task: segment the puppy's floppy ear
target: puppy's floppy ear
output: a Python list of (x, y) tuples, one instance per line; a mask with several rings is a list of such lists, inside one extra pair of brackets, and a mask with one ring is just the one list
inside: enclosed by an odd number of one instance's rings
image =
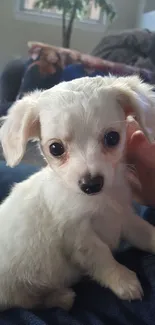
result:
[(150, 142), (153, 142), (155, 139), (155, 94), (153, 91), (153, 87), (147, 84), (142, 82), (139, 77), (133, 76), (129, 77), (124, 77), (118, 78), (116, 83), (114, 87), (116, 90), (117, 98), (120, 104), (124, 111), (126, 116), (132, 115), (135, 116), (142, 130)]
[(29, 139), (39, 138), (40, 134), (39, 114), (38, 99), (41, 92), (37, 91), (33, 93), (26, 96), (22, 99), (17, 101), (10, 109), (8, 115), (4, 120), (4, 122), (0, 130), (0, 138), (4, 154), (8, 165), (12, 167), (18, 164), (22, 158), (26, 149), (26, 145)]

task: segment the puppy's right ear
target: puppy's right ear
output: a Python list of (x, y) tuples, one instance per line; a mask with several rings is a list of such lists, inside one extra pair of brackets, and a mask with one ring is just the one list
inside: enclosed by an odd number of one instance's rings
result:
[(17, 101), (10, 109), (7, 118), (4, 119), (4, 122), (0, 130), (0, 138), (3, 150), (4, 155), (8, 166), (13, 167), (18, 164), (21, 160), (24, 154), (26, 147), (26, 145), (29, 139), (35, 139), (33, 138), (39, 139), (40, 135), (39, 111), (38, 99), (41, 93), (39, 90), (33, 93), (26, 96), (22, 99)]

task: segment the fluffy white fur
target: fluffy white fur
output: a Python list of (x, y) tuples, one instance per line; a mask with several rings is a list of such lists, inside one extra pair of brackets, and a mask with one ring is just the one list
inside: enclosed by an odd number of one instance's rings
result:
[[(40, 306), (58, 306), (68, 309), (73, 305), (75, 295), (71, 287), (83, 274), (87, 274), (93, 278), (102, 285), (108, 287), (118, 296), (123, 299), (141, 299), (143, 291), (135, 273), (118, 263), (112, 255), (112, 251), (117, 248), (121, 237), (140, 249), (155, 253), (155, 228), (135, 215), (131, 207), (131, 195), (126, 181), (123, 161), (126, 139), (127, 122), (126, 117), (131, 114), (136, 116), (149, 140), (153, 141), (155, 133), (155, 96), (150, 86), (143, 83), (136, 77), (97, 77), (95, 78), (85, 78), (66, 83), (62, 83), (49, 90), (43, 91), (37, 91), (16, 102), (10, 110), (8, 116), (1, 129), (1, 140), (3, 149), (8, 165), (13, 167), (21, 161), (28, 139), (38, 139), (48, 166), (25, 181), (15, 186), (9, 196), (0, 206), (0, 308), (3, 309), (14, 306), (20, 306), (28, 308)], [(78, 186), (78, 181), (86, 172), (103, 175), (105, 180), (103, 190), (95, 195), (88, 195), (83, 193)], [(105, 132), (112, 129), (120, 132), (121, 140), (118, 146), (112, 150), (104, 147), (103, 140)], [(66, 152), (62, 158), (53, 158), (49, 151), (49, 146), (54, 139), (59, 139), (65, 144)]]

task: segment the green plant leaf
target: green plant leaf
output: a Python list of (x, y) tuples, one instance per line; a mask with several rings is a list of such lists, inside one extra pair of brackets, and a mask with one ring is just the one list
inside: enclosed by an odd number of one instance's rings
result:
[[(91, 6), (91, 1), (89, 0), (36, 0), (35, 3), (34, 8), (42, 10), (43, 9), (51, 9), (55, 7), (62, 12), (62, 19), (63, 43), (67, 44), (68, 47), (69, 45), (72, 31), (73, 25), (75, 18), (77, 18), (81, 20), (87, 15), (89, 8), (89, 3)], [(115, 17), (116, 13), (113, 4), (111, 3), (107, 0), (95, 0), (94, 3), (96, 7), (100, 6), (102, 14), (103, 12), (107, 13), (106, 14), (110, 20), (112, 22)], [(68, 37), (67, 38), (64, 43), (64, 37)], [(66, 18), (68, 18), (68, 25), (66, 19)]]
[[(76, 15), (75, 17), (83, 18), (85, 14), (87, 11), (88, 6), (90, 2), (90, 0), (36, 0), (34, 7), (36, 8), (43, 9), (49, 9), (53, 7), (57, 7), (59, 10), (63, 10), (65, 8), (66, 13), (71, 13), (73, 8), (76, 2)], [(105, 0), (95, 0), (95, 4), (96, 8), (98, 6), (101, 8), (102, 12), (105, 12), (112, 22), (116, 14), (114, 7), (109, 1)]]

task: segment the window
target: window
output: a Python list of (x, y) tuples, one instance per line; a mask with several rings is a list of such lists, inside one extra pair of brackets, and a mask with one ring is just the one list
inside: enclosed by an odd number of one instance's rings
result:
[[(77, 17), (77, 21), (88, 23), (97, 24), (105, 24), (106, 22), (106, 15), (101, 12), (101, 8), (99, 6), (95, 6), (95, 0), (90, 0), (88, 5), (83, 15), (79, 17)], [(36, 14), (40, 16), (49, 17), (61, 18), (62, 12), (56, 7), (54, 7), (50, 9), (36, 9), (34, 5), (35, 5), (36, 0), (20, 0), (20, 11), (29, 14)]]

